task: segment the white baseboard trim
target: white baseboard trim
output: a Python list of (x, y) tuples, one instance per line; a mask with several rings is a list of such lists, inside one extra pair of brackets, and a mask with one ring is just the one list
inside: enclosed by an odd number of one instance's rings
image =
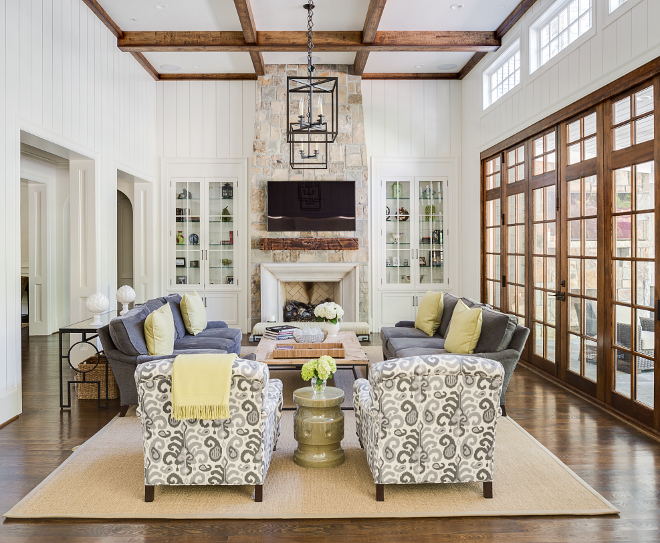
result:
[(20, 401), (20, 396), (18, 388), (14, 386), (14, 388), (1, 394), (0, 395), (0, 425), (21, 414)]

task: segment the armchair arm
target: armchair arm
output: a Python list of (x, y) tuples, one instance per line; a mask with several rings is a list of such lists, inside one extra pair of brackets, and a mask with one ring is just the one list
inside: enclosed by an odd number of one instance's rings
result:
[(278, 379), (271, 379), (268, 384), (264, 392), (264, 395), (262, 407), (262, 417), (265, 418), (269, 417), (283, 401), (282, 390), (283, 392), (283, 383)]

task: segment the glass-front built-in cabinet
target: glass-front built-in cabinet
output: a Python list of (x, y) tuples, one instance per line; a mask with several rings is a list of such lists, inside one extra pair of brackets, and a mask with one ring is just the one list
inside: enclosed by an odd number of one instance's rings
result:
[(237, 265), (234, 249), (236, 201), (237, 179), (233, 178), (173, 178), (175, 227), (172, 237), (175, 272), (175, 284), (181, 288), (185, 285), (205, 289), (225, 289), (237, 283), (235, 272)]
[(398, 288), (402, 287), (411, 288), (445, 284), (444, 225), (444, 200), (446, 188), (446, 178), (401, 178), (385, 180), (384, 187), (385, 193), (384, 226), (381, 230), (382, 243), (385, 249), (382, 253), (382, 284)]

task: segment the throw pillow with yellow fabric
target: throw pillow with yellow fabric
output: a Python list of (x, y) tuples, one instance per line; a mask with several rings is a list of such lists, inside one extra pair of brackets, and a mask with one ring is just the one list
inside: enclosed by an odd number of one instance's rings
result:
[(455, 306), (445, 341), (445, 350), (451, 353), (460, 354), (472, 354), (479, 340), (482, 327), (482, 307), (477, 307), (469, 308), (460, 299)]
[(180, 304), (180, 308), (186, 329), (191, 335), (196, 335), (206, 329), (207, 325), (207, 317), (205, 308), (201, 297), (195, 290), (191, 293), (185, 293), (182, 298)]
[(415, 328), (424, 332), (431, 337), (435, 334), (440, 325), (443, 311), (443, 293), (440, 292), (428, 291), (423, 297), (419, 305), (415, 322)]
[(228, 354), (192, 354), (180, 355), (175, 358), (172, 371), (172, 418), (177, 420), (196, 419), (207, 420), (226, 419), (230, 418), (229, 400), (231, 384), (233, 362), (238, 356), (233, 353)]
[(175, 328), (172, 311), (169, 304), (166, 304), (149, 314), (145, 321), (144, 328), (145, 338), (149, 354), (153, 356), (169, 355), (173, 354), (175, 337)]

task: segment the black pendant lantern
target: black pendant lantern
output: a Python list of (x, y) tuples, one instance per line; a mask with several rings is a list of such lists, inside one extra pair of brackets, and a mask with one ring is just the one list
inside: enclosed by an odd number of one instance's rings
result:
[(288, 121), (287, 140), (290, 146), (290, 165), (292, 169), (327, 169), (328, 159), (328, 145), (336, 140), (338, 132), (338, 77), (313, 77), (315, 69), (312, 61), (313, 43), (313, 14), (314, 4), (311, 2), (302, 6), (308, 11), (308, 75), (304, 77), (287, 76), (287, 115)]
[(223, 184), (222, 189), (222, 199), (233, 199), (233, 186), (232, 184), (227, 182)]

